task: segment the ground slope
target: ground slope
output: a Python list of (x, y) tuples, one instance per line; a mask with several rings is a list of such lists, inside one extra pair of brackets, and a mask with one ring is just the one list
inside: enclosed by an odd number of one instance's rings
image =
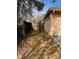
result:
[(17, 50), (17, 59), (60, 59), (60, 51), (61, 53), (60, 48), (60, 38), (58, 37), (53, 37), (53, 38), (45, 33), (46, 32), (35, 32), (31, 34), (27, 37), (29, 38), (26, 38), (18, 45)]

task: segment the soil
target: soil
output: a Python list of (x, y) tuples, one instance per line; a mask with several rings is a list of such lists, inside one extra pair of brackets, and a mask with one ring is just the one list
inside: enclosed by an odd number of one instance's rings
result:
[(54, 37), (49, 36), (47, 33), (43, 32), (35, 32), (31, 33), (28, 37), (29, 38), (24, 38), (24, 41), (23, 39), (19, 45), (18, 43), (17, 50), (17, 59), (60, 59), (61, 57), (61, 48), (60, 44), (61, 46), (60, 41), (60, 36)]

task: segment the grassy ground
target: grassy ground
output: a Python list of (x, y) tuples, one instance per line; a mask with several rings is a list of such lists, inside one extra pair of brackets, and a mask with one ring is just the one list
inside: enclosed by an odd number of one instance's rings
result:
[[(55, 39), (48, 35), (44, 32), (34, 32), (26, 39), (25, 39), (18, 45), (17, 50), (18, 50), (17, 53), (17, 58), (20, 59), (60, 59), (60, 46), (61, 45), (56, 43), (59, 43), (54, 41)], [(60, 41), (58, 42), (60, 43)], [(58, 37), (58, 39), (59, 39), (59, 38)]]

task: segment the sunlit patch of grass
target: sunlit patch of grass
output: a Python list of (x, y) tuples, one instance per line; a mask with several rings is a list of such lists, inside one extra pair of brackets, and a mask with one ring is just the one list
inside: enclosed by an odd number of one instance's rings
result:
[(34, 48), (38, 43), (38, 41), (39, 43), (41, 39), (42, 41), (45, 36), (45, 33), (41, 32), (38, 32), (34, 34), (33, 38), (33, 42), (32, 47)]
[[(43, 32), (38, 32), (34, 34), (34, 36), (33, 36), (33, 44), (32, 44), (32, 48), (36, 48), (34, 49), (35, 52), (34, 53), (35, 53), (36, 59), (39, 59), (43, 52), (43, 50), (42, 50), (40, 45), (41, 44), (40, 41), (42, 40), (43, 41), (42, 43), (46, 41), (46, 42), (48, 42), (48, 45), (45, 45), (48, 46), (48, 48), (45, 48), (48, 49), (51, 45), (52, 48), (50, 53), (52, 56), (55, 57), (55, 54), (57, 54), (58, 50), (60, 48), (60, 45), (57, 44), (57, 43), (50, 39), (52, 39), (50, 36)], [(39, 45), (38, 43), (40, 43)], [(44, 47), (43, 49), (45, 49)], [(50, 40), (51, 40), (51, 43)], [(44, 40), (44, 41), (43, 40)]]

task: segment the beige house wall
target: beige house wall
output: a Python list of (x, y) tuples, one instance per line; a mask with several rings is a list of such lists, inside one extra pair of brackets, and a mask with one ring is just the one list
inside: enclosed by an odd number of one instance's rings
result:
[[(50, 13), (50, 15), (45, 19), (46, 21), (44, 26), (44, 30), (50, 35), (51, 35), (52, 37), (53, 33), (58, 33), (56, 34), (61, 35), (61, 14), (54, 14), (52, 13), (54, 12)], [(48, 20), (46, 20), (46, 19), (47, 19)]]
[(61, 16), (59, 15), (55, 15), (53, 16), (52, 14), (51, 21), (51, 30), (50, 35), (53, 35), (54, 32), (58, 34), (59, 35), (61, 35)]
[(45, 22), (44, 26), (44, 30), (49, 34), (51, 30), (50, 27), (51, 29), (51, 20), (49, 20)]

